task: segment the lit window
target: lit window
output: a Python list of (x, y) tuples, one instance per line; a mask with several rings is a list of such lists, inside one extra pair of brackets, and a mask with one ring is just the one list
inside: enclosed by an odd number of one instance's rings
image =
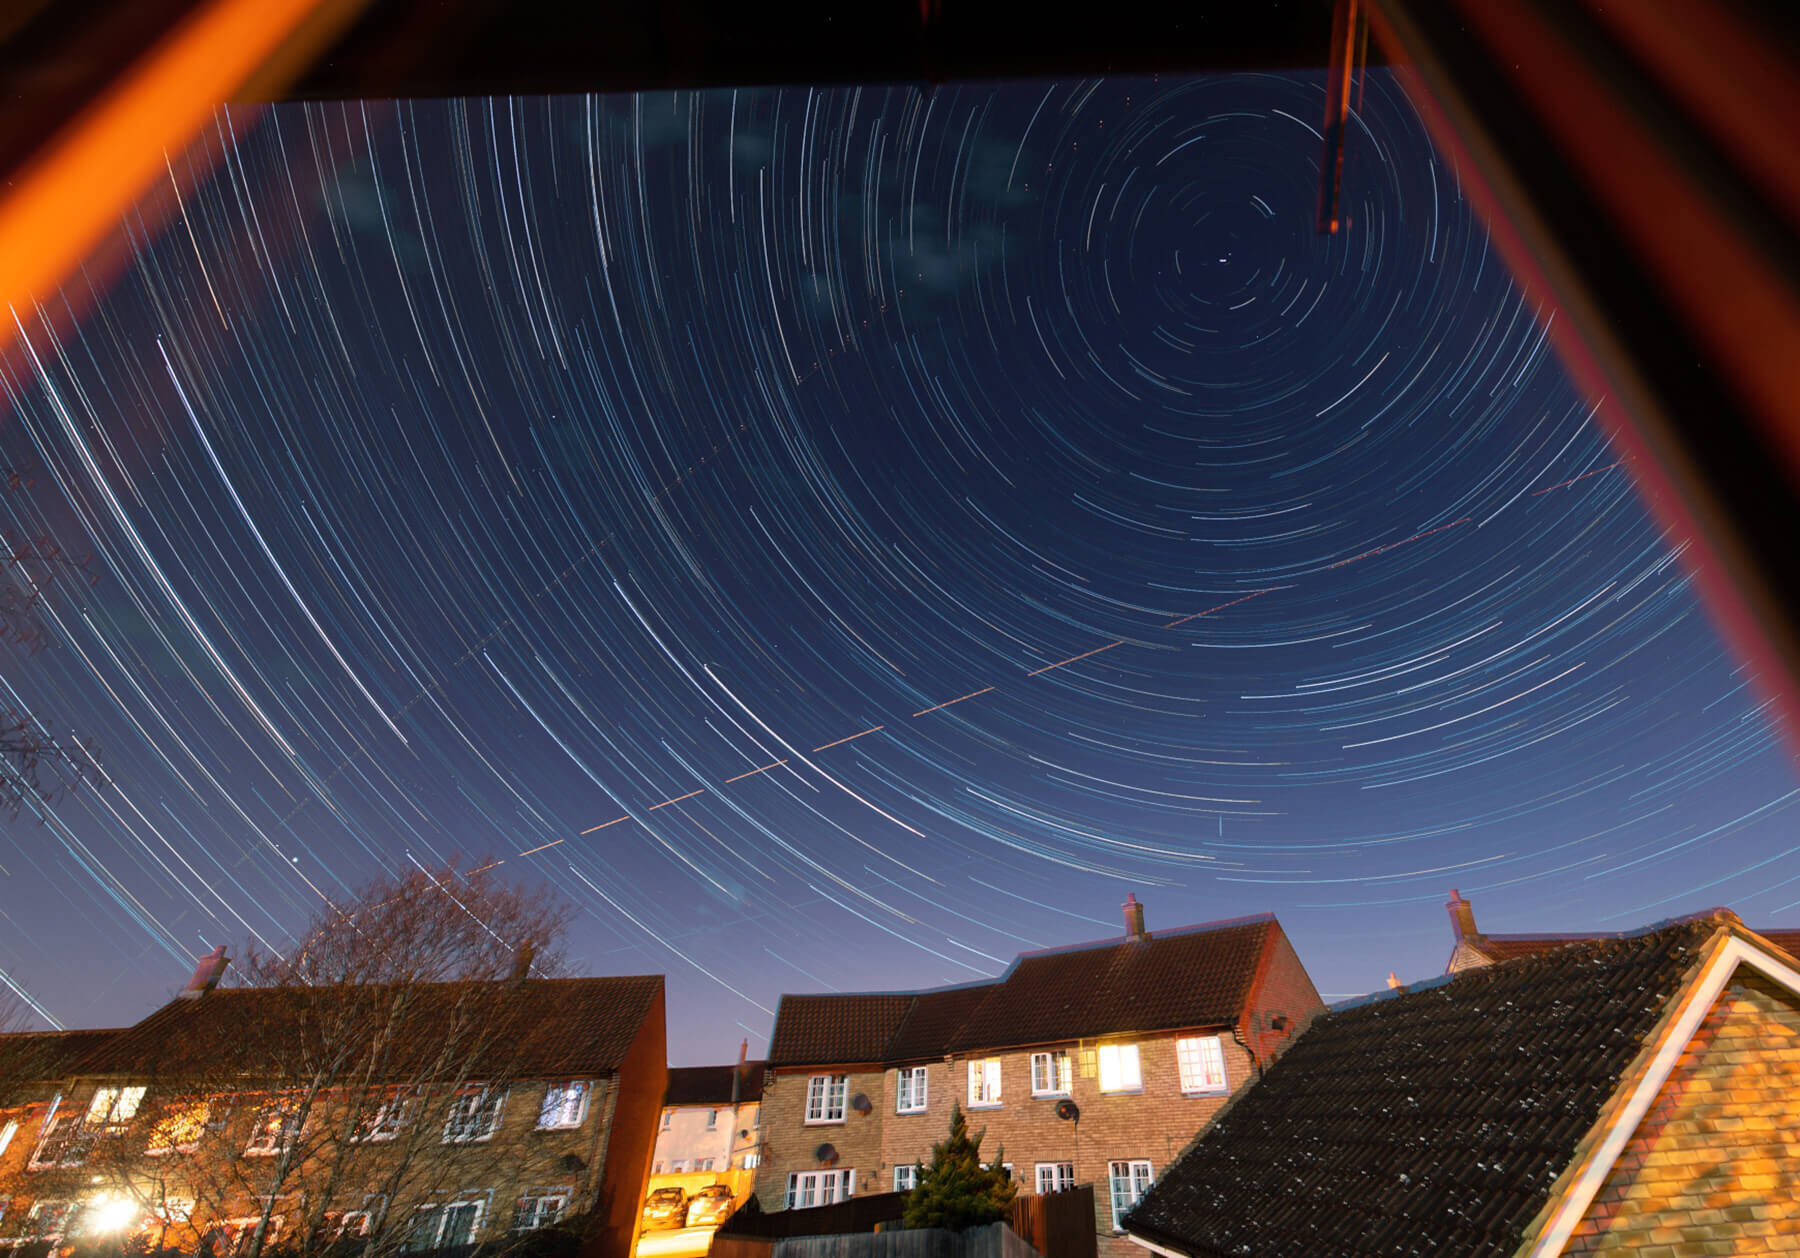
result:
[(926, 1111), (927, 1105), (927, 1067), (901, 1068), (897, 1073), (897, 1094), (896, 1111), (900, 1113), (913, 1113)]
[(1046, 1194), (1070, 1190), (1075, 1186), (1074, 1167), (1073, 1162), (1058, 1162), (1054, 1163), (1037, 1163), (1035, 1170), (1036, 1191), (1040, 1194)]
[(711, 1172), (714, 1168), (714, 1159), (710, 1158), (697, 1160), (695, 1167), (695, 1171)]
[(546, 1092), (537, 1122), (538, 1129), (563, 1129), (579, 1127), (585, 1121), (591, 1084), (587, 1081), (579, 1080), (550, 1085)]
[(1151, 1164), (1148, 1160), (1110, 1161), (1109, 1170), (1112, 1226), (1114, 1231), (1121, 1231), (1121, 1217), (1131, 1209), (1150, 1187), (1152, 1176)]
[(127, 1087), (103, 1087), (96, 1090), (92, 1098), (84, 1119), (84, 1125), (100, 1134), (116, 1135), (137, 1115), (147, 1089), (142, 1085)]
[(58, 1241), (72, 1228), (81, 1207), (74, 1203), (66, 1201), (40, 1201), (33, 1205), (28, 1216), (26, 1235), (27, 1239)]
[(913, 1191), (917, 1185), (918, 1166), (914, 1164), (898, 1165), (893, 1168), (893, 1191)]
[(1071, 1091), (1072, 1075), (1072, 1065), (1070, 1055), (1067, 1051), (1058, 1050), (1031, 1054), (1031, 1083), (1033, 1096), (1053, 1096), (1066, 1095)]
[(969, 1076), (969, 1103), (970, 1107), (997, 1106), (1002, 1103), (1001, 1074), (1001, 1060), (997, 1058), (971, 1059), (968, 1064)]
[(744, 1155), (742, 1159), (741, 1164), (744, 1169), (755, 1169), (759, 1167), (761, 1161), (759, 1152), (749, 1152)]
[(498, 1129), (506, 1095), (506, 1090), (477, 1085), (465, 1089), (451, 1101), (447, 1113), (442, 1143), (469, 1143), (489, 1140)]
[(1140, 1091), (1142, 1086), (1138, 1045), (1134, 1044), (1102, 1045), (1098, 1051), (1099, 1083), (1101, 1092)]
[(528, 1188), (518, 1199), (510, 1232), (517, 1234), (550, 1226), (560, 1221), (566, 1211), (572, 1196), (572, 1188), (565, 1186)]
[(211, 1107), (205, 1100), (169, 1100), (152, 1129), (146, 1145), (146, 1155), (157, 1156), (193, 1151), (207, 1128)]
[(1223, 1092), (1228, 1090), (1222, 1046), (1219, 1036), (1180, 1038), (1176, 1043), (1181, 1089), (1184, 1094), (1199, 1094)]
[(855, 1171), (851, 1169), (791, 1173), (788, 1179), (787, 1208), (806, 1208), (831, 1204), (850, 1197), (854, 1193)]
[(0, 1154), (3, 1154), (10, 1144), (17, 1132), (19, 1125), (16, 1120), (8, 1120), (0, 1129)]
[(266, 1102), (255, 1118), (245, 1153), (254, 1156), (272, 1156), (285, 1152), (292, 1147), (299, 1130), (297, 1098), (279, 1097)]
[(847, 1089), (847, 1074), (817, 1075), (809, 1078), (805, 1123), (844, 1123)]

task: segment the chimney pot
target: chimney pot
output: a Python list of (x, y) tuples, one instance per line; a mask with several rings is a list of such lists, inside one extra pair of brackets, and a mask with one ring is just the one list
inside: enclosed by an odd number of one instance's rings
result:
[(1459, 943), (1465, 939), (1480, 937), (1473, 914), (1472, 902), (1462, 898), (1458, 889), (1452, 888), (1446, 907), (1451, 919), (1453, 931), (1453, 939)]
[(522, 943), (517, 951), (515, 962), (508, 981), (514, 985), (523, 984), (529, 976), (531, 966), (535, 953), (535, 944), (528, 939)]
[(1133, 941), (1141, 941), (1148, 938), (1145, 928), (1144, 908), (1142, 904), (1136, 900), (1135, 893), (1128, 892), (1127, 899), (1122, 906), (1125, 920), (1126, 938)]
[(225, 945), (220, 944), (198, 961), (195, 969), (187, 984), (178, 995), (180, 999), (196, 999), (215, 989), (221, 980), (230, 960), (225, 954)]

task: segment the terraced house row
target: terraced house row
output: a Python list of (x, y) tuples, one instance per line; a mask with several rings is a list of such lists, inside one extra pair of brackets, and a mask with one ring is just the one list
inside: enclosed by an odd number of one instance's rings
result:
[(1021, 1193), (1047, 1193), (1085, 1183), (1096, 1184), (1096, 1225), (1104, 1258), (1141, 1254), (1124, 1238), (1119, 1219), (1216, 1112), (1259, 1074), (1321, 1008), (1320, 997), (1276, 919), (1266, 915), (1150, 933), (1141, 903), (1126, 900), (1124, 937), (1020, 955), (997, 981), (923, 991), (783, 996), (777, 1011), (761, 1105), (764, 1145), (755, 1188), (764, 1209), (821, 1205), (863, 1193), (907, 1189), (947, 1131), (953, 1102), (968, 1112), (971, 1130), (985, 1130), (984, 1159), (1001, 1150)]
[(667, 1074), (662, 976), (529, 979), (529, 949), (511, 980), (305, 989), (220, 988), (226, 957), (218, 949), (174, 1000), (131, 1028), (0, 1036), (0, 1244), (120, 1242), (228, 1257), (266, 1250), (312, 1254), (353, 1239), (373, 1253), (444, 1249), (534, 1236), (567, 1220), (580, 1222), (566, 1243), (598, 1258), (626, 1258), (631, 1249)]

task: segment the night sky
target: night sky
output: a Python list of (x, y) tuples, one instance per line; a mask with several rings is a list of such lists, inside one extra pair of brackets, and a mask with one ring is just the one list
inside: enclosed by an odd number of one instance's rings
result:
[(996, 974), (1016, 952), (1118, 934), (1127, 891), (1145, 901), (1151, 930), (1274, 910), (1328, 999), (1440, 973), (1451, 947), (1443, 899), (1459, 886), (1488, 930), (1621, 929), (1720, 903), (1757, 925), (1800, 924), (1794, 777), (1748, 674), (1720, 645), (1669, 538), (1651, 521), (1467, 202), (1390, 78), (1372, 74), (1347, 154), (1345, 232), (1316, 235), (1321, 75), (235, 109), (216, 118), (213, 165), (173, 158), (162, 217), (133, 215), (118, 275), (77, 277), (5, 367), (0, 516), (12, 554), (0, 702), (100, 749), (86, 781), (0, 825), (0, 970), (67, 1026), (135, 1021), (180, 986), (200, 950), (253, 938), (279, 950), (317, 905), (381, 869), (491, 854), (575, 904), (569, 959), (583, 973), (667, 972), (673, 1063), (761, 1053), (780, 992), (924, 987)]

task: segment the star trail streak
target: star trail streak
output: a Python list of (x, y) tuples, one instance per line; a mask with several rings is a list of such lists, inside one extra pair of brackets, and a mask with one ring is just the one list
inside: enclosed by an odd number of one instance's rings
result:
[[(1116, 903), (1137, 890), (1153, 928), (1275, 910), (1324, 991), (1359, 991), (1442, 968), (1447, 879), (1478, 899), (1493, 929), (1582, 929), (1727, 902), (1759, 924), (1793, 913), (1795, 786), (1751, 676), (1719, 648), (1680, 563), (1545, 344), (1546, 322), (1521, 297), (1391, 79), (1374, 73), (1349, 131), (1340, 234), (1313, 233), (1323, 75), (660, 94), (618, 98), (315, 104), (220, 112), (206, 149), (170, 158), (170, 189), (119, 227), (123, 274), (105, 287), (78, 275), (55, 308), (12, 312), (20, 337), (0, 376), (5, 705), (101, 749), (95, 772), (8, 826), (0, 868), (0, 979), (50, 1022), (117, 1025), (156, 1005), (216, 940), (280, 948), (314, 904), (385, 868), (466, 853), (542, 880), (579, 907), (573, 960), (592, 972), (668, 972), (674, 1060), (722, 1060), (786, 990), (908, 988), (994, 973), (1013, 952), (1117, 932)], [(15, 537), (91, 563), (29, 567)]]

